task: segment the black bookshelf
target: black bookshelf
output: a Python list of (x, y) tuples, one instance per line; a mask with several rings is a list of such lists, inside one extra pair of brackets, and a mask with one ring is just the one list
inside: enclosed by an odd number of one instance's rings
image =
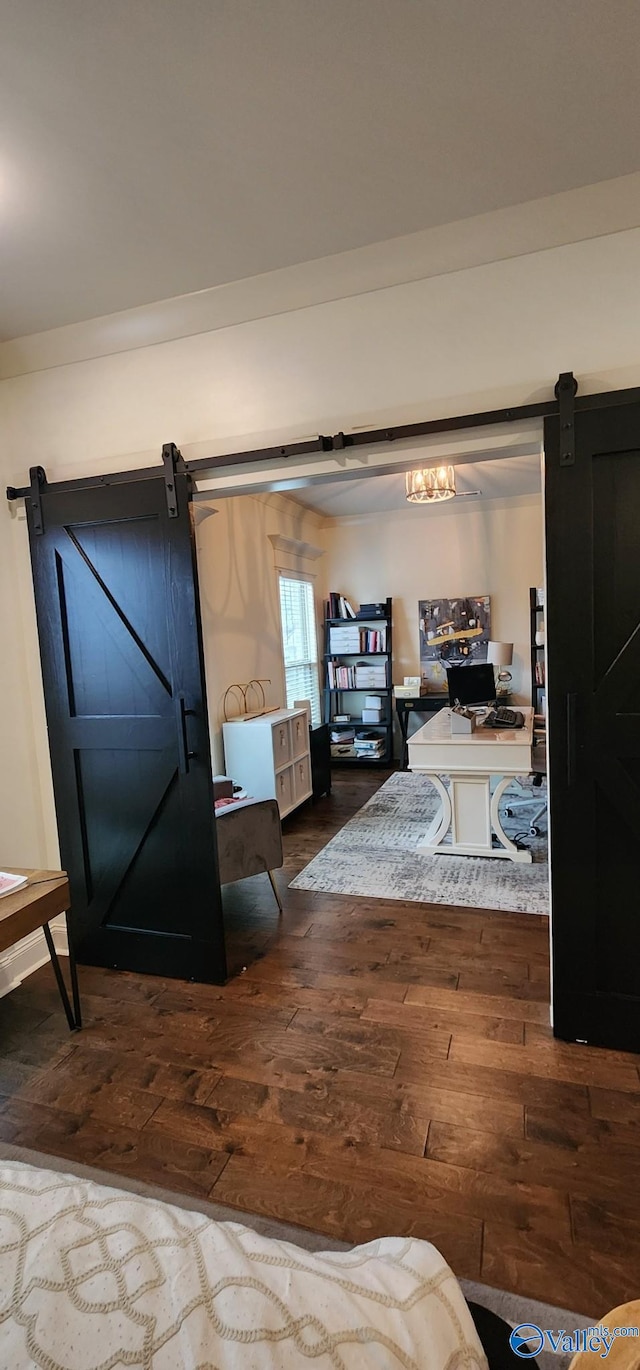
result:
[[(331, 756), (331, 766), (388, 767), (393, 764), (392, 651), (392, 600), (389, 596), (384, 602), (385, 616), (348, 618), (325, 615), (324, 686), (324, 722), (329, 725), (331, 731), (340, 732), (352, 729), (381, 736), (384, 740), (384, 754), (373, 759), (355, 756)], [(385, 661), (385, 686), (356, 687), (332, 686), (329, 682), (329, 663), (351, 665), (362, 660), (370, 663)], [(385, 629), (385, 651), (361, 651), (330, 651), (330, 628), (346, 626), (368, 630)], [(379, 723), (364, 723), (361, 716), (365, 695), (380, 696), (385, 702), (384, 720)], [(350, 715), (349, 722), (333, 723), (333, 716), (346, 713)]]
[(544, 643), (539, 646), (536, 642), (536, 634), (544, 623), (545, 606), (537, 601), (541, 594), (544, 600), (544, 593), (539, 588), (533, 587), (529, 590), (530, 602), (530, 637), (531, 659), (531, 702), (533, 706), (535, 715), (546, 715), (546, 656)]

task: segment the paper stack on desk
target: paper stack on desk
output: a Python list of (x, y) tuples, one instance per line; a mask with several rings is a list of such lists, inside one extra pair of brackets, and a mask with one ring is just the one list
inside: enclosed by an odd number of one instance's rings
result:
[(0, 896), (9, 895), (26, 884), (29, 878), (24, 875), (18, 875), (6, 872), (0, 871)]

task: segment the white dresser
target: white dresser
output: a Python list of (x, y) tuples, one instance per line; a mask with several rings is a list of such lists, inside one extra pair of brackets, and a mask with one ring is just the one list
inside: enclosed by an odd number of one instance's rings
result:
[(252, 719), (239, 718), (223, 724), (223, 732), (226, 774), (245, 789), (248, 795), (255, 799), (277, 798), (281, 819), (312, 795), (312, 789), (308, 716), (306, 709), (280, 709)]

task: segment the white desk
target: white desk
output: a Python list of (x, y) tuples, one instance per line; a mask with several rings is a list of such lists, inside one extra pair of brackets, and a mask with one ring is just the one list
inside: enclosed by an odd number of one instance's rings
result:
[[(441, 806), (424, 838), (417, 848), (418, 852), (503, 858), (522, 863), (532, 862), (531, 852), (517, 848), (504, 832), (499, 817), (500, 799), (514, 776), (528, 775), (532, 768), (533, 708), (521, 709), (526, 725), (520, 729), (488, 730), (479, 725), (475, 733), (469, 735), (451, 734), (450, 709), (442, 709), (412, 736), (408, 745), (410, 770), (428, 774), (440, 796)], [(491, 794), (491, 777), (499, 777), (499, 783)], [(492, 845), (492, 834), (497, 836), (501, 846)], [(443, 784), (442, 775), (449, 777), (449, 789)]]

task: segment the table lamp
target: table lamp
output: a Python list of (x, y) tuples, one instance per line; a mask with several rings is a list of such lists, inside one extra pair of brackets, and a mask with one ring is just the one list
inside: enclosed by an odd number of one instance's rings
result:
[(487, 661), (498, 668), (496, 675), (496, 697), (506, 696), (510, 694), (513, 676), (507, 668), (513, 663), (513, 643), (489, 641), (488, 646)]

